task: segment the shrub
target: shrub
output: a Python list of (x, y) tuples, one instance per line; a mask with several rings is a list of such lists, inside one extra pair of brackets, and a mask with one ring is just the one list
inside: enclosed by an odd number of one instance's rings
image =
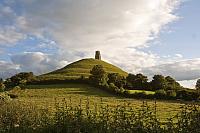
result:
[(181, 90), (177, 91), (177, 98), (189, 101), (193, 100), (197, 100), (199, 96), (199, 95), (196, 91), (192, 90)]
[(145, 92), (135, 92), (133, 95), (133, 97), (138, 98), (147, 98), (147, 96)]
[(159, 99), (163, 99), (166, 98), (167, 94), (165, 90), (161, 89), (162, 90), (157, 90), (154, 95), (155, 95), (155, 97)]
[(167, 96), (170, 98), (175, 99), (176, 97), (176, 92), (173, 90), (168, 90), (167, 92)]
[(0, 93), (0, 105), (7, 102), (11, 100), (7, 93), (2, 92), (4, 93)]
[(47, 124), (48, 123), (50, 123), (50, 119), (48, 119), (50, 115), (49, 114), (48, 110), (44, 109), (40, 109), (35, 106), (32, 103), (26, 104), (20, 102), (12, 101), (1, 105), (0, 112), (0, 132), (6, 133), (9, 132), (14, 132), (12, 133), (19, 132), (31, 132), (29, 133), (37, 132), (38, 129), (44, 128)]
[(20, 91), (21, 89), (21, 87), (20, 86), (16, 86), (11, 90), (14, 91)]
[(13, 98), (17, 98), (19, 96), (15, 94), (8, 94), (9, 97), (15, 99)]
[(200, 131), (200, 111), (198, 105), (184, 105), (179, 113), (165, 121), (166, 122), (161, 122), (157, 117), (157, 108), (156, 101), (154, 107), (148, 105), (145, 101), (141, 106), (140, 110), (136, 110), (125, 101), (124, 104), (111, 107), (108, 105), (100, 103), (100, 106), (96, 106), (95, 109), (90, 108), (94, 104), (91, 105), (88, 98), (85, 107), (81, 104), (81, 98), (78, 106), (74, 106), (70, 99), (69, 101), (64, 99), (62, 100), (64, 101), (55, 103), (54, 113), (52, 113), (47, 109), (41, 109), (36, 106), (32, 103), (25, 103), (14, 101), (9, 102), (1, 105), (0, 112), (0, 132), (5, 133), (9, 132), (14, 133), (22, 133), (24, 132), (33, 133), (37, 132), (42, 133), (60, 133), (64, 132), (75, 133), (81, 132), (90, 133), (127, 133), (131, 132), (140, 133), (181, 133), (179, 132), (188, 133), (192, 132), (199, 133)]
[(120, 94), (123, 94), (125, 90), (123, 87), (120, 87)]
[(109, 85), (107, 83), (103, 85), (103, 89), (106, 90), (110, 91), (109, 90)]
[(129, 97), (130, 98), (132, 96), (128, 90), (125, 90), (123, 94), (125, 97)]
[(116, 86), (115, 85), (114, 83), (110, 83), (109, 86), (109, 90), (113, 92), (118, 92), (119, 90), (120, 89)]
[(19, 73), (15, 75), (10, 78), (6, 79), (6, 81), (4, 82), (6, 86), (7, 89), (9, 89), (15, 86), (22, 85), (22, 86), (26, 85), (27, 82), (30, 82), (35, 78), (32, 72), (23, 72)]
[(0, 92), (3, 92), (5, 89), (5, 85), (2, 83), (0, 83)]

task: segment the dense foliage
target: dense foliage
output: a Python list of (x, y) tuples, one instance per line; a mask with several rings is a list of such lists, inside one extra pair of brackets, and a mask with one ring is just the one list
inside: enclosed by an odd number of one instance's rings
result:
[[(95, 65), (91, 71), (91, 75), (89, 79), (90, 83), (95, 86), (100, 88), (117, 94), (121, 96), (136, 98), (140, 98), (155, 99), (153, 98), (162, 99), (173, 99), (194, 100), (198, 100), (200, 95), (197, 91), (185, 88), (182, 87), (176, 80), (169, 76), (165, 77), (161, 75), (154, 75), (152, 81), (149, 82), (147, 76), (146, 76), (142, 74), (138, 74), (134, 75), (135, 74), (128, 74), (127, 78), (117, 73), (106, 73), (102, 65)], [(132, 94), (128, 91), (126, 90), (142, 90), (145, 92), (141, 92)], [(153, 91), (156, 93), (154, 94), (146, 94), (145, 91)], [(200, 83), (197, 82), (197, 89), (200, 84)]]
[[(113, 108), (108, 105), (103, 104), (103, 102), (98, 104), (91, 104), (89, 98), (86, 104), (82, 104), (82, 100), (77, 99), (76, 101), (79, 102), (79, 106), (73, 106), (71, 99), (63, 99), (63, 102), (55, 102), (55, 108), (54, 112), (50, 111), (48, 107), (41, 109), (31, 103), (27, 104), (20, 102), (14, 101), (1, 104), (0, 113), (0, 132), (4, 133), (9, 132), (15, 133), (18, 132), (25, 132), (32, 133), (36, 132), (41, 133), (61, 133), (65, 132), (70, 133), (78, 133), (82, 132), (86, 133), (128, 133), (132, 132), (137, 133), (181, 133), (200, 133), (200, 111), (198, 105), (184, 105), (179, 113), (173, 117), (164, 122), (160, 121), (157, 117), (158, 111), (156, 101), (154, 106), (151, 107), (145, 102), (142, 103), (140, 110), (136, 111), (133, 106), (129, 106), (130, 104), (126, 102), (122, 105), (118, 105)], [(91, 109), (91, 106), (95, 106), (95, 109)]]
[(200, 92), (200, 79), (198, 79), (196, 83), (196, 87), (195, 85), (197, 91), (198, 91), (199, 94)]
[(129, 89), (133, 89), (144, 90), (148, 88), (149, 88), (148, 83), (148, 81), (147, 83), (148, 79), (147, 76), (142, 75), (144, 74), (139, 74), (133, 75), (135, 74), (129, 74), (126, 78), (127, 84), (126, 88)]
[(107, 81), (107, 76), (105, 70), (104, 70), (102, 65), (95, 65), (90, 72), (91, 74), (91, 76), (89, 78), (92, 84), (97, 85), (95, 86), (100, 86), (105, 84)]
[(0, 92), (3, 92), (5, 88), (5, 86), (3, 82), (3, 79), (0, 78)]
[(34, 79), (35, 76), (34, 75), (32, 72), (23, 72), (19, 73), (5, 80), (4, 83), (7, 90), (9, 90), (9, 89), (19, 85), (22, 86), (26, 85), (27, 82), (29, 82)]

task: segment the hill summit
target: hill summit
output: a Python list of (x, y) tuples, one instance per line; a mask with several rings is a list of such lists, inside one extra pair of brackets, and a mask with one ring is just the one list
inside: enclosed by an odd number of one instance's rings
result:
[(82, 59), (78, 61), (72, 63), (62, 68), (49, 73), (38, 76), (41, 78), (50, 79), (76, 79), (81, 77), (82, 76), (87, 77), (85, 78), (89, 77), (90, 73), (90, 70), (96, 65), (102, 65), (107, 73), (119, 73), (120, 75), (127, 76), (127, 72), (124, 71), (118, 67), (106, 62), (101, 60), (101, 56), (99, 51), (97, 51), (95, 57), (95, 59), (92, 58)]

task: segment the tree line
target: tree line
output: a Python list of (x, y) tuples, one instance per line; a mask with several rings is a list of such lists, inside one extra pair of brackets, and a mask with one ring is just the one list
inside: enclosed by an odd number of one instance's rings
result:
[[(193, 90), (182, 87), (175, 79), (169, 76), (158, 75), (154, 75), (151, 81), (148, 81), (148, 77), (140, 73), (138, 74), (128, 74), (127, 78), (117, 73), (106, 73), (102, 65), (97, 65), (93, 67), (91, 71), (90, 70), (91, 75), (89, 78), (89, 82), (97, 87), (108, 90), (108, 91), (123, 95), (129, 97), (153, 98), (166, 99), (176, 99), (193, 100), (197, 100), (200, 98), (199, 96), (200, 80), (197, 81), (197, 85), (196, 86), (197, 90)], [(144, 91), (136, 94), (130, 94), (128, 90), (142, 90)], [(145, 91), (154, 91), (155, 93), (154, 95), (150, 95), (146, 96)]]

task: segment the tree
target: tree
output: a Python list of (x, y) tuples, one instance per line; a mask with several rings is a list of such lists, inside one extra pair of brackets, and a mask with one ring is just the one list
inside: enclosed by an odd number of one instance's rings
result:
[(196, 83), (196, 86), (195, 87), (198, 92), (200, 92), (200, 79), (198, 79)]
[(148, 80), (147, 76), (144, 75), (140, 73), (141, 74), (137, 74), (136, 76), (135, 83), (134, 82), (135, 87), (142, 90), (146, 89), (147, 82)]
[(156, 90), (155, 93), (155, 97), (159, 99), (161, 99), (166, 98), (167, 94), (165, 90), (161, 89), (160, 90)]
[(11, 88), (15, 86), (21, 85), (25, 85), (26, 83), (31, 81), (34, 77), (33, 73), (31, 72), (23, 72), (19, 73), (15, 75), (10, 78), (6, 79), (5, 83), (4, 81), (6, 88)]
[(143, 90), (147, 89), (148, 81), (147, 83), (148, 79), (147, 76), (144, 75), (140, 73), (141, 74), (135, 74), (137, 75), (131, 74), (129, 74), (126, 79), (127, 83), (127, 87), (130, 89), (138, 89)]
[(108, 76), (108, 84), (113, 83), (115, 84), (119, 75), (118, 73), (109, 73)]
[(176, 80), (169, 76), (167, 76), (166, 78), (165, 76), (166, 85), (166, 89), (169, 90), (176, 90), (180, 88), (181, 87), (179, 83), (177, 82), (176, 81)]
[(167, 83), (164, 76), (160, 75), (154, 75), (152, 82), (151, 80), (151, 85), (153, 90), (165, 90), (167, 86)]
[(109, 91), (114, 92), (118, 92), (119, 90), (119, 89), (114, 83), (110, 83), (108, 89), (109, 87)]
[(118, 75), (117, 80), (115, 84), (119, 89), (122, 88), (124, 88), (125, 83), (126, 85), (126, 80), (124, 76)]
[(113, 83), (119, 88), (123, 87), (121, 88), (123, 88), (126, 83), (126, 81), (125, 77), (120, 75), (121, 74), (115, 73), (109, 73), (108, 76), (108, 84)]
[(107, 76), (105, 71), (102, 65), (95, 65), (90, 72), (91, 76), (89, 78), (92, 84), (93, 83), (95, 85), (100, 86), (105, 85), (107, 82)]
[(128, 76), (126, 78), (126, 85), (127, 89), (132, 89), (133, 88), (133, 84), (135, 81), (136, 75), (132, 74), (128, 74)]

